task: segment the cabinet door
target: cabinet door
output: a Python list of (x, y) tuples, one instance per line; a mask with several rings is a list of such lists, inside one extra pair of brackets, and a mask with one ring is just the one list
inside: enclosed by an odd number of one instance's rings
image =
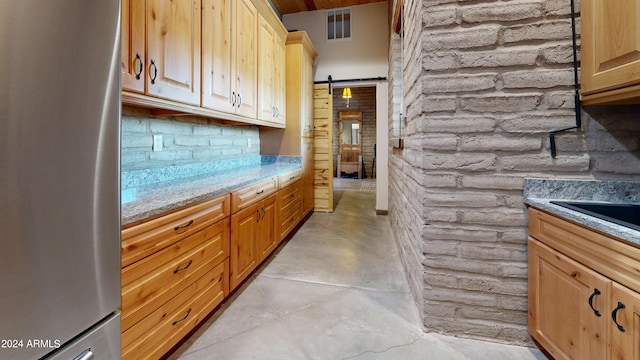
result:
[(286, 124), (286, 75), (285, 71), (286, 67), (286, 54), (285, 39), (281, 38), (276, 35), (274, 39), (275, 40), (274, 47), (274, 59), (275, 63), (274, 68), (275, 75), (274, 76), (274, 87), (275, 89), (274, 94), (276, 110), (276, 114), (275, 121), (280, 124)]
[(147, 75), (147, 92), (152, 95), (177, 101), (198, 105), (200, 104), (201, 33), (201, 20), (200, 1), (186, 1), (148, 0), (146, 21), (147, 27), (147, 52), (148, 56)]
[(235, 88), (234, 75), (232, 33), (232, 9), (231, 0), (203, 0), (203, 4), (202, 61), (203, 70), (202, 91), (202, 106), (208, 108), (229, 113), (235, 113), (234, 94)]
[(309, 136), (312, 130), (313, 104), (313, 58), (308, 52), (304, 51), (302, 55), (301, 80), (301, 86), (300, 115), (301, 116), (300, 123), (300, 127), (302, 132), (301, 136)]
[(611, 284), (609, 280), (552, 249), (529, 237), (528, 259), (529, 271), (529, 332), (555, 359), (606, 359), (608, 350), (608, 330), (610, 319), (608, 312)]
[(255, 7), (250, 0), (238, 0), (234, 2), (234, 8), (236, 21), (233, 34), (234, 38), (235, 54), (235, 71), (234, 86), (238, 99), (236, 107), (237, 109), (236, 113), (240, 115), (255, 119), (257, 116), (257, 38), (258, 13)]
[(123, 90), (128, 90), (144, 94), (145, 76), (144, 70), (146, 61), (145, 54), (145, 0), (122, 0), (121, 5), (121, 24), (122, 28), (121, 45), (121, 68), (122, 86)]
[(614, 1), (602, 0), (582, 0), (581, 5), (581, 91), (583, 95), (624, 87), (640, 83), (640, 1), (634, 0), (618, 0)]
[(232, 215), (231, 220), (231, 242), (230, 257), (231, 263), (230, 286), (232, 290), (236, 287), (255, 269), (259, 262), (259, 254), (255, 244), (259, 233), (259, 223), (261, 216), (262, 201), (251, 206)]
[(259, 255), (259, 261), (263, 260), (269, 256), (278, 244), (278, 240), (276, 236), (276, 223), (277, 219), (276, 208), (276, 201), (277, 197), (275, 193), (263, 201), (261, 208), (262, 215), (259, 222), (260, 227), (258, 236), (257, 237), (257, 248)]
[[(611, 323), (611, 359), (640, 359), (640, 294), (639, 294), (614, 282), (612, 289), (611, 302), (611, 311), (605, 315)], [(616, 323), (613, 323), (614, 315), (614, 311)]]
[(260, 55), (258, 61), (258, 119), (266, 121), (273, 122), (275, 115), (275, 102), (274, 104), (275, 84), (275, 54), (273, 46), (275, 42), (274, 37), (274, 31), (269, 23), (261, 16), (259, 16), (258, 33), (258, 50)]

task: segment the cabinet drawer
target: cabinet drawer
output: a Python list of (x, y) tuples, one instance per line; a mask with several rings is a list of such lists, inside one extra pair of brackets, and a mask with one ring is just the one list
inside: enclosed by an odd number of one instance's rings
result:
[(122, 334), (122, 359), (158, 359), (175, 345), (218, 305), (222, 302), (229, 290), (228, 283), (228, 269), (229, 263), (227, 259), (198, 279), (183, 291)]
[(278, 180), (276, 176), (247, 186), (231, 193), (231, 202), (232, 214), (251, 205), (257, 201), (261, 200), (276, 192), (278, 188)]
[(278, 220), (278, 233), (279, 241), (282, 241), (295, 227), (301, 219), (301, 210), (302, 201), (299, 199), (293, 203), (286, 212), (282, 213)]
[(135, 226), (127, 228), (122, 231), (122, 267), (127, 266), (168, 246), (230, 215), (230, 197), (228, 195), (185, 208)]
[(301, 199), (301, 190), (300, 181), (297, 181), (283, 189), (278, 192), (278, 207), (280, 216), (287, 212), (293, 205), (297, 201)]
[(166, 302), (229, 256), (229, 219), (227, 218), (192, 235), (155, 254), (122, 269), (122, 329), (125, 330), (132, 326)]
[(534, 208), (529, 208), (529, 235), (552, 248), (588, 267), (640, 293), (640, 249), (615, 238), (600, 233), (556, 216)]
[(296, 169), (283, 174), (282, 174), (278, 176), (278, 180), (279, 188), (282, 189), (292, 183), (302, 178), (302, 170), (300, 169)]

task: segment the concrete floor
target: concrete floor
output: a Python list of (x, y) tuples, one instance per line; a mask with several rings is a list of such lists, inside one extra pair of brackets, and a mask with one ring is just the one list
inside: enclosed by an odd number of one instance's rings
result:
[(360, 191), (359, 180), (339, 179), (336, 183), (335, 201), (336, 207), (334, 214), (314, 213), (290, 240), (284, 243), (268, 261), (190, 338), (169, 359), (192, 360), (215, 359), (487, 359), (495, 360), (546, 359), (538, 350), (445, 336), (423, 332), (418, 311), (412, 299), (390, 231), (387, 217), (375, 215), (375, 192)]

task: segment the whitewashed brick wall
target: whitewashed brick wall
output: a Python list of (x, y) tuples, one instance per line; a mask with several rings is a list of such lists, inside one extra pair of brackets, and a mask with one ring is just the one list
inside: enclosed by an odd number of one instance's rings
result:
[[(606, 106), (582, 108), (583, 125), (581, 130), (557, 135), (558, 156), (554, 160), (549, 153), (549, 131), (575, 124), (569, 0), (466, 1), (462, 0), (405, 0), (404, 99), (408, 107), (408, 117), (403, 130), (406, 147), (402, 150), (390, 150), (389, 216), (414, 296), (422, 309), (425, 330), (506, 343), (533, 345), (526, 329), (527, 315), (526, 210), (522, 200), (522, 183), (524, 177), (541, 177), (640, 180), (640, 106)], [(390, 71), (391, 84), (399, 84), (399, 73)]]
[[(202, 117), (194, 116), (167, 117), (153, 116), (148, 109), (124, 106), (122, 117), (122, 168), (139, 167), (153, 167), (163, 164), (182, 162), (201, 162), (232, 157), (259, 155), (260, 151), (260, 140), (258, 126), (238, 126), (222, 125), (212, 120), (208, 120)], [(153, 134), (162, 135), (163, 145), (162, 151), (152, 151), (153, 139)], [(251, 147), (248, 146), (251, 141)]]

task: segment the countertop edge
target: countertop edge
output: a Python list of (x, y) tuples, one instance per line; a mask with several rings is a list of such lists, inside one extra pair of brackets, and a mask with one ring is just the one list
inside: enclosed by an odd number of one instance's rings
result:
[(525, 198), (523, 203), (533, 207), (561, 217), (592, 229), (617, 238), (635, 246), (640, 247), (640, 232), (633, 229), (624, 227), (607, 221), (556, 205), (550, 203), (552, 201), (566, 199), (553, 199), (531, 198)]
[(205, 201), (228, 194), (244, 186), (300, 168), (301, 163), (278, 163), (277, 167), (262, 166), (257, 168), (264, 169), (262, 173), (236, 177), (232, 183), (228, 183), (223, 186), (219, 186), (218, 181), (222, 176), (233, 177), (234, 172), (221, 175), (215, 175), (159, 187), (145, 191), (141, 197), (133, 201), (121, 204), (121, 227), (170, 212), (175, 209)]

